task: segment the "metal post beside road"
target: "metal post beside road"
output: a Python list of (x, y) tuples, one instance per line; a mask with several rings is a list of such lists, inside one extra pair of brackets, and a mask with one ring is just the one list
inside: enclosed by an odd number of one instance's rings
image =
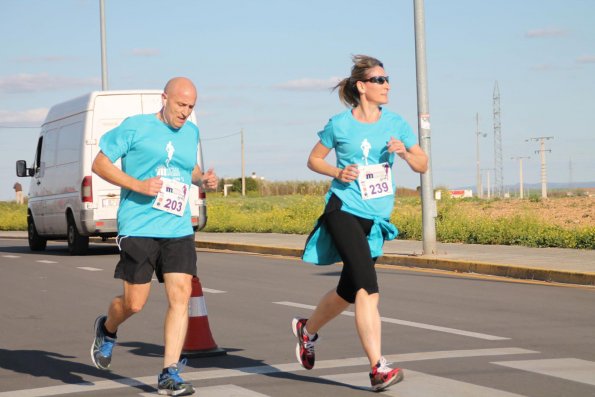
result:
[(101, 42), (101, 58), (102, 80), (102, 91), (108, 90), (108, 75), (107, 68), (106, 45), (106, 37), (104, 4), (104, 0), (100, 0), (100, 20)]
[(437, 215), (436, 204), (433, 193), (433, 186), (431, 172), (431, 150), (430, 137), (431, 133), (428, 94), (427, 71), (425, 41), (425, 31), (424, 0), (414, 0), (414, 18), (416, 65), (417, 87), (418, 125), (418, 131), (420, 146), (428, 156), (428, 170), (420, 176), (421, 184), (422, 214), (423, 236), (423, 255), (433, 255), (437, 253), (436, 244), (436, 234), (435, 219)]

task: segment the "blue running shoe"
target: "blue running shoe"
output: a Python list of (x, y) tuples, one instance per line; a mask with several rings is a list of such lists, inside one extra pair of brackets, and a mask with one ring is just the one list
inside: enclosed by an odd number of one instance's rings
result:
[(163, 373), (158, 376), (158, 394), (162, 395), (179, 396), (185, 396), (194, 394), (195, 391), (193, 385), (183, 380), (179, 375), (179, 374), (188, 360), (184, 359), (177, 364), (172, 365), (168, 368), (168, 372), (164, 374)]
[(98, 369), (108, 370), (111, 362), (112, 352), (117, 340), (108, 336), (102, 331), (102, 327), (108, 317), (101, 315), (96, 318), (94, 326), (95, 334), (93, 343), (91, 347), (91, 357), (94, 364)]

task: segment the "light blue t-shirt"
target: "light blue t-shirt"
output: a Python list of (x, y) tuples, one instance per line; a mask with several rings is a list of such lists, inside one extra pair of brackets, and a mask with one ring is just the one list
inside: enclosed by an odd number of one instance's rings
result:
[[(387, 144), (391, 136), (403, 142), (407, 149), (417, 144), (417, 139), (410, 126), (402, 117), (395, 113), (382, 109), (380, 119), (373, 123), (362, 123), (353, 117), (351, 110), (346, 111), (332, 117), (323, 130), (318, 133), (321, 143), (329, 149), (335, 149), (337, 161), (336, 166), (342, 169), (351, 164), (366, 165), (366, 159), (368, 165), (378, 164), (388, 162), (392, 168), (395, 157), (395, 153), (388, 153)], [(394, 194), (367, 200), (362, 199), (359, 182), (344, 183), (335, 178), (331, 184), (330, 191), (340, 198), (343, 203), (342, 210), (364, 218), (372, 219), (376, 217), (389, 218), (394, 205)], [(393, 171), (393, 191), (395, 191), (397, 178)]]
[[(199, 140), (199, 131), (196, 125), (188, 121), (178, 130), (171, 128), (157, 118), (156, 114), (134, 115), (126, 119), (117, 127), (107, 132), (100, 140), (99, 146), (102, 152), (113, 162), (120, 158), (123, 172), (137, 179), (142, 180), (158, 176), (175, 180), (191, 186), (191, 175), (197, 161), (197, 147)], [(155, 198), (122, 188), (118, 217), (118, 231), (120, 235), (140, 237), (172, 238), (185, 236), (195, 233), (192, 228), (190, 206), (186, 206), (183, 217), (152, 208)]]

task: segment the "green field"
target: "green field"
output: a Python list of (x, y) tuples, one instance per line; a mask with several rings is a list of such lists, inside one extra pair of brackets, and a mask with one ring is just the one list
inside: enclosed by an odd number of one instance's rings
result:
[[(443, 199), (438, 202), (438, 214), (436, 221), (437, 241), (482, 244), (519, 245), (533, 247), (549, 247), (595, 249), (595, 228), (590, 225), (578, 225), (561, 226), (534, 214), (525, 208), (505, 216), (493, 217), (486, 211), (490, 206), (490, 201), (482, 200), (469, 200)], [(325, 202), (321, 195), (298, 195), (268, 196), (264, 197), (253, 195), (242, 197), (235, 195), (224, 197), (216, 193), (210, 193), (207, 198), (208, 218), (206, 232), (236, 232), (308, 234), (322, 211)], [(419, 197), (398, 197), (390, 220), (399, 228), (399, 239), (422, 240), (421, 204)], [(19, 206), (12, 202), (0, 202), (0, 230), (26, 230), (26, 205)]]

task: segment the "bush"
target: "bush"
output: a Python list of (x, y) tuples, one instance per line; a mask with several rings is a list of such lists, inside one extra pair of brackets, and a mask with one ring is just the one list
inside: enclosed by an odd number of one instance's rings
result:
[[(533, 247), (547, 247), (595, 249), (595, 230), (592, 226), (578, 227), (562, 227), (528, 214), (525, 207), (529, 203), (524, 201), (515, 214), (491, 219), (488, 211), (496, 200), (456, 199), (447, 198), (437, 202), (436, 233), (438, 241), (445, 242), (479, 244), (517, 245)], [(328, 182), (301, 183), (253, 181), (257, 183), (259, 191), (251, 191), (243, 198), (236, 192), (226, 197), (212, 192), (207, 195), (207, 210), (209, 217), (205, 232), (246, 232), (308, 234), (323, 211), (325, 194), (328, 188)], [(413, 195), (398, 194), (391, 220), (399, 230), (398, 239), (423, 239), (421, 201), (416, 191)], [(10, 202), (0, 202), (0, 230), (26, 230), (26, 206)], [(262, 193), (273, 194), (283, 191), (300, 192), (319, 192), (312, 194), (270, 195), (262, 198)], [(536, 195), (537, 203), (542, 201)]]
[(5, 231), (27, 230), (27, 205), (19, 205), (14, 202), (0, 202), (0, 230)]

